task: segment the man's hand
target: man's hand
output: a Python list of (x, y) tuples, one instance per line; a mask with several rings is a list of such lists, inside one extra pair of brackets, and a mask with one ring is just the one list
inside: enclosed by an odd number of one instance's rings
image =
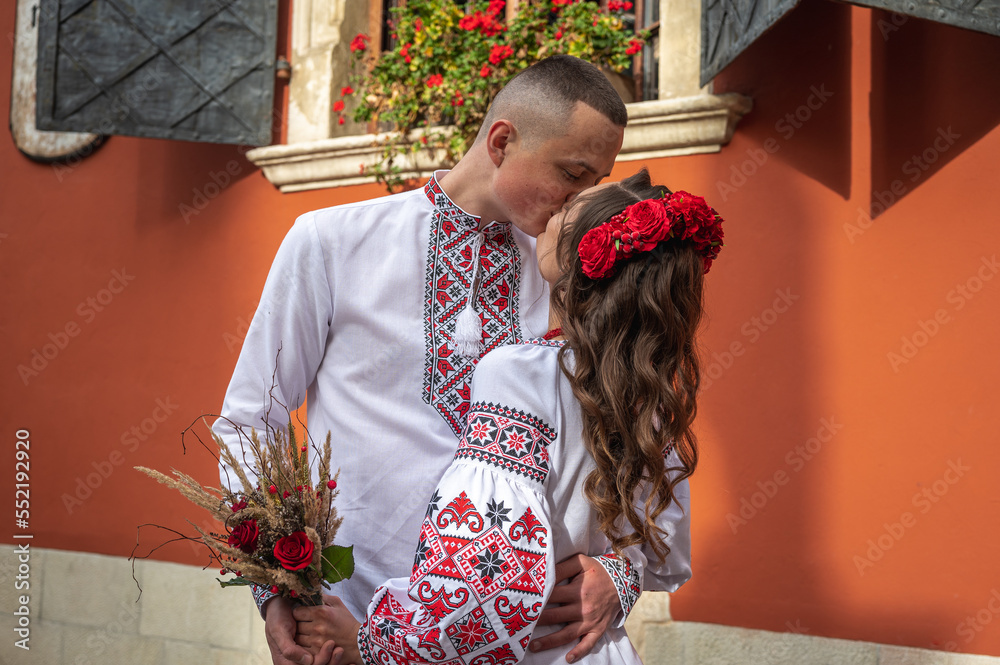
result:
[[(590, 651), (620, 612), (621, 607), (616, 587), (604, 568), (593, 559), (582, 554), (578, 554), (557, 564), (555, 571), (557, 585), (539, 619), (538, 625), (568, 624), (560, 630), (532, 641), (530, 645), (531, 651), (540, 651), (566, 645), (579, 637), (579, 643), (566, 655), (566, 662), (574, 662)], [(569, 584), (559, 585), (561, 581), (567, 579)]]
[(292, 613), (293, 605), (291, 601), (285, 598), (278, 596), (267, 601), (265, 605), (265, 635), (274, 665), (325, 665), (324, 661), (316, 661), (308, 651), (295, 643), (297, 623)]
[(317, 654), (317, 664), (325, 665), (326, 659), (332, 658), (329, 665), (337, 665), (341, 662), (358, 664), (362, 663), (357, 643), (359, 629), (361, 625), (337, 596), (323, 595), (324, 604), (317, 606), (301, 606), (294, 608), (293, 615), (297, 622), (296, 643)]

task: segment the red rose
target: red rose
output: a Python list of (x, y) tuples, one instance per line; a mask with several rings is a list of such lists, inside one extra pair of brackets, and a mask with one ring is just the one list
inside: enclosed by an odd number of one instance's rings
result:
[(256, 520), (249, 519), (242, 522), (234, 528), (228, 539), (228, 544), (249, 554), (256, 550), (259, 532)]
[(683, 239), (691, 238), (697, 234), (702, 227), (709, 227), (714, 225), (716, 215), (702, 197), (693, 195), (684, 191), (677, 191), (669, 196), (666, 203), (667, 207), (672, 213), (677, 222), (674, 233), (676, 237)]
[(578, 248), (584, 274), (593, 279), (599, 279), (604, 277), (613, 269), (617, 256), (614, 240), (612, 225), (608, 224), (604, 224), (588, 231), (582, 238)]
[(643, 250), (650, 249), (658, 242), (668, 237), (671, 230), (671, 218), (662, 199), (647, 199), (632, 205), (626, 209), (627, 219), (625, 225), (630, 232), (639, 234), (643, 243)]
[(298, 531), (278, 540), (273, 549), (274, 555), (285, 569), (293, 571), (305, 569), (311, 564), (314, 548), (313, 543), (303, 531)]

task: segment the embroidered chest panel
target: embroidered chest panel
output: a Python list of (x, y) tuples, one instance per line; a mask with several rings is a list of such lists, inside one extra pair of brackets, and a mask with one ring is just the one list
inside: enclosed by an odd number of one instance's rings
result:
[(424, 321), (426, 352), (422, 399), (442, 416), (457, 436), (461, 435), (469, 405), (472, 373), (480, 357), (463, 356), (456, 352), (453, 341), (458, 316), (465, 307), (470, 290), (475, 261), (479, 261), (479, 282), (472, 291), (475, 295), (474, 308), (482, 323), (482, 338), (484, 353), (496, 347), (520, 342), (520, 325), (518, 313), (518, 293), (520, 273), (520, 254), (508, 224), (493, 224), (483, 231), (483, 241), (478, 256), (472, 256), (479, 232), (479, 220), (455, 206), (433, 178), (425, 186), (425, 193), (435, 207), (431, 225), (425, 286)]
[(535, 416), (500, 405), (478, 402), (472, 405), (468, 417), (468, 426), (459, 445), (456, 458), (477, 461), (511, 474), (523, 481), (533, 481), (543, 485), (549, 472), (549, 447), (556, 437), (556, 431)]

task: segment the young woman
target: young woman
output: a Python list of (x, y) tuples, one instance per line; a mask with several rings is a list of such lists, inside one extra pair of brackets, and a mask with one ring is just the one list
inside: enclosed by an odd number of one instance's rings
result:
[[(698, 197), (651, 185), (645, 170), (623, 181), (594, 187), (552, 219), (537, 241), (540, 274), (551, 284), (550, 332), (544, 338), (497, 349), (484, 356), (476, 369), (465, 433), (454, 460), (430, 500), (409, 579), (393, 579), (378, 588), (361, 623), (333, 596), (324, 607), (297, 607), (298, 641), (324, 662), (336, 645), (333, 662), (494, 664), (562, 662), (570, 647), (534, 653), (530, 641), (556, 628), (536, 625), (539, 613), (554, 592), (554, 563), (580, 551), (596, 558), (618, 587), (623, 620), (641, 591), (642, 570), (650, 556), (664, 562), (669, 574), (655, 586), (673, 591), (690, 577), (687, 480), (698, 462), (693, 425), (699, 374), (694, 342), (702, 311), (703, 278), (722, 245), (721, 218)], [(621, 625), (609, 629), (581, 662), (616, 664), (640, 663)]]

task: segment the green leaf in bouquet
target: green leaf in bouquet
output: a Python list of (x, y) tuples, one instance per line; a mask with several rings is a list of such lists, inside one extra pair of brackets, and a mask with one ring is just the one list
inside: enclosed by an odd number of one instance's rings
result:
[(322, 551), (321, 559), (322, 571), (322, 578), (331, 583), (335, 583), (351, 577), (354, 571), (353, 545), (348, 547), (332, 545)]
[(242, 577), (236, 577), (230, 580), (223, 580), (216, 578), (222, 587), (247, 586), (253, 585), (254, 583), (247, 579)]

